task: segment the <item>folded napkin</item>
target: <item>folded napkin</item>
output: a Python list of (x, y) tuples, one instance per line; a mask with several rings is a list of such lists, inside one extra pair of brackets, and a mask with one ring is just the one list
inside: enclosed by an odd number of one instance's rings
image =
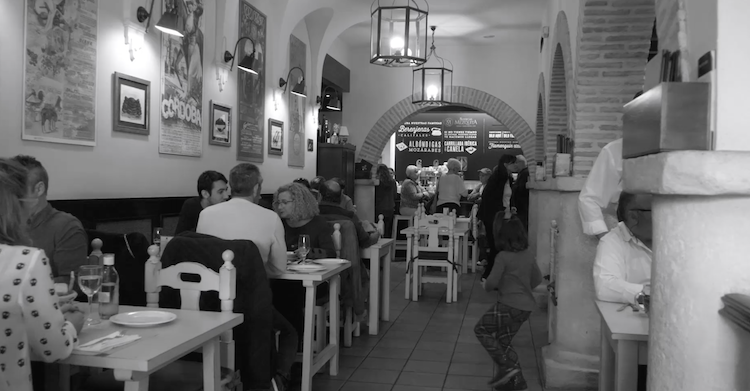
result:
[(138, 335), (128, 335), (124, 334), (120, 331), (118, 331), (103, 337), (98, 338), (78, 346), (73, 350), (77, 353), (90, 354), (97, 354), (105, 352), (120, 346), (128, 344), (142, 338)]

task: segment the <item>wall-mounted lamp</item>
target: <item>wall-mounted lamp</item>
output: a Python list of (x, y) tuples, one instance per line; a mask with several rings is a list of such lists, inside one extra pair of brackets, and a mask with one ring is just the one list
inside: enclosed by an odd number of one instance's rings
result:
[[(334, 89), (330, 87), (326, 87), (323, 92), (324, 96), (317, 96), (316, 101), (317, 104), (326, 103), (325, 105), (326, 109), (330, 110), (339, 111), (342, 109), (340, 101), (338, 97), (338, 92)], [(332, 91), (333, 95), (325, 92), (330, 91), (328, 90)]]
[(297, 69), (301, 72), (301, 77), (294, 87), (291, 91), (291, 93), (297, 95), (301, 97), (306, 98), (305, 87), (305, 77), (304, 72), (301, 68), (297, 67), (293, 67), (289, 72), (286, 81), (282, 78), (279, 79), (279, 88), (283, 87), (285, 93), (287, 88), (286, 87), (291, 76), (293, 70)]
[(242, 70), (249, 73), (257, 75), (259, 73), (254, 69), (255, 53), (256, 55), (255, 46), (255, 42), (251, 38), (247, 37), (241, 37), (237, 42), (234, 49), (234, 52), (225, 51), (224, 56), (224, 62), (230, 62), (231, 60), (230, 71), (231, 71), (238, 48), (241, 41), (245, 40), (249, 40), (252, 45), (252, 54), (244, 56), (238, 64), (238, 69)]
[[(176, 7), (173, 6), (171, 9), (164, 13), (159, 21), (155, 26), (156, 28), (165, 33), (179, 37), (184, 37), (179, 26), (179, 19), (176, 11)], [(151, 19), (151, 12), (152, 14), (155, 0), (151, 0), (151, 5), (148, 11), (142, 6), (138, 7), (137, 12), (137, 20), (141, 23), (147, 20), (146, 29), (147, 33)]]

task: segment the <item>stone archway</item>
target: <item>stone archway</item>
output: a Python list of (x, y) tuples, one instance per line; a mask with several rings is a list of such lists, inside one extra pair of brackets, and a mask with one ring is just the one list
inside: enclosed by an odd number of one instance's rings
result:
[[(544, 161), (545, 153), (545, 136), (546, 132), (545, 127), (545, 101), (546, 103), (545, 94), (545, 88), (544, 74), (540, 73), (538, 82), (536, 123), (535, 126), (535, 149), (534, 158), (536, 162)], [(534, 174), (536, 170), (536, 166), (530, 166), (529, 169), (532, 174)]]
[(561, 10), (557, 16), (555, 24), (555, 33), (552, 41), (553, 55), (549, 73), (549, 92), (546, 110), (546, 120), (543, 128), (544, 134), (544, 156), (546, 160), (546, 175), (551, 178), (553, 166), (552, 162), (557, 151), (557, 135), (574, 136), (571, 131), (571, 113), (573, 98), (572, 83), (572, 57), (570, 33), (566, 14)]
[[(528, 165), (532, 166), (536, 164), (533, 152), (535, 139), (534, 132), (528, 124), (516, 111), (503, 101), (496, 97), (483, 91), (464, 86), (453, 86), (452, 103), (482, 111), (506, 125), (519, 142), (526, 157)], [(412, 104), (412, 99), (410, 95), (396, 104), (383, 114), (369, 132), (358, 155), (358, 159), (366, 160), (372, 163), (377, 163), (383, 149), (399, 124), (411, 115), (426, 111), (432, 107)]]

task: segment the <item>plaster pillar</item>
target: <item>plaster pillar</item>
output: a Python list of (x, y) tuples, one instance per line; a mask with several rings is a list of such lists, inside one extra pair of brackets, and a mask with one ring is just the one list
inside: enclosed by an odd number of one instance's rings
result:
[(723, 306), (721, 296), (730, 293), (750, 294), (750, 169), (750, 152), (721, 152), (679, 151), (652, 155), (624, 160), (624, 189), (629, 192), (654, 194), (653, 207), (654, 235), (654, 260), (652, 266), (652, 293), (650, 318), (648, 388), (657, 391), (750, 390), (750, 333), (742, 330), (717, 313)]
[[(600, 320), (593, 301), (594, 293), (592, 271), (597, 242), (583, 234), (578, 211), (578, 195), (585, 182), (584, 178), (563, 177), (530, 184), (535, 220), (530, 225), (530, 234), (535, 236), (536, 258), (544, 275), (550, 273), (550, 262), (554, 256), (554, 269), (552, 273), (558, 305), (551, 302), (548, 306), (549, 328), (549, 344), (543, 348), (545, 386), (549, 388), (563, 388), (581, 390), (597, 389), (599, 350), (599, 334)], [(553, 219), (557, 224), (557, 232), (553, 249), (551, 225)]]
[(356, 214), (360, 220), (366, 220), (371, 222), (376, 225), (378, 221), (378, 216), (375, 216), (375, 182), (370, 179), (356, 179), (355, 182), (354, 196), (353, 201), (356, 206)]

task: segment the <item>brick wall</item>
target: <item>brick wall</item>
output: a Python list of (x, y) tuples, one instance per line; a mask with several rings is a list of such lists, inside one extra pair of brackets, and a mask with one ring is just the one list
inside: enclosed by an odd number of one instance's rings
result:
[[(533, 153), (535, 140), (533, 131), (523, 118), (512, 108), (500, 99), (483, 91), (461, 86), (453, 86), (452, 102), (461, 105), (484, 112), (506, 125), (519, 142), (530, 166), (536, 165)], [(385, 146), (399, 124), (408, 117), (414, 114), (428, 110), (430, 107), (411, 104), (411, 96), (399, 102), (389, 109), (375, 124), (368, 134), (358, 154), (358, 160), (363, 159), (373, 163), (377, 163)]]
[[(535, 129), (535, 152), (533, 157), (536, 162), (543, 161), (545, 156), (545, 101), (546, 103), (545, 94), (546, 86), (545, 88), (544, 74), (540, 73), (539, 77), (537, 97), (538, 95), (537, 106), (537, 111)], [(529, 164), (530, 175), (534, 175), (537, 166)]]
[(557, 135), (570, 135), (571, 123), (571, 113), (573, 98), (573, 80), (571, 41), (567, 17), (561, 10), (556, 17), (555, 28), (550, 47), (554, 50), (549, 72), (550, 78), (549, 83), (550, 89), (546, 109), (546, 115), (544, 129), (544, 154), (547, 158), (546, 175), (551, 178), (556, 147)]
[(574, 155), (574, 176), (586, 177), (601, 148), (609, 142), (621, 137), (623, 105), (630, 101), (643, 85), (652, 29), (655, 16), (654, 0), (582, 0), (578, 30), (576, 67), (572, 122), (575, 142)]

